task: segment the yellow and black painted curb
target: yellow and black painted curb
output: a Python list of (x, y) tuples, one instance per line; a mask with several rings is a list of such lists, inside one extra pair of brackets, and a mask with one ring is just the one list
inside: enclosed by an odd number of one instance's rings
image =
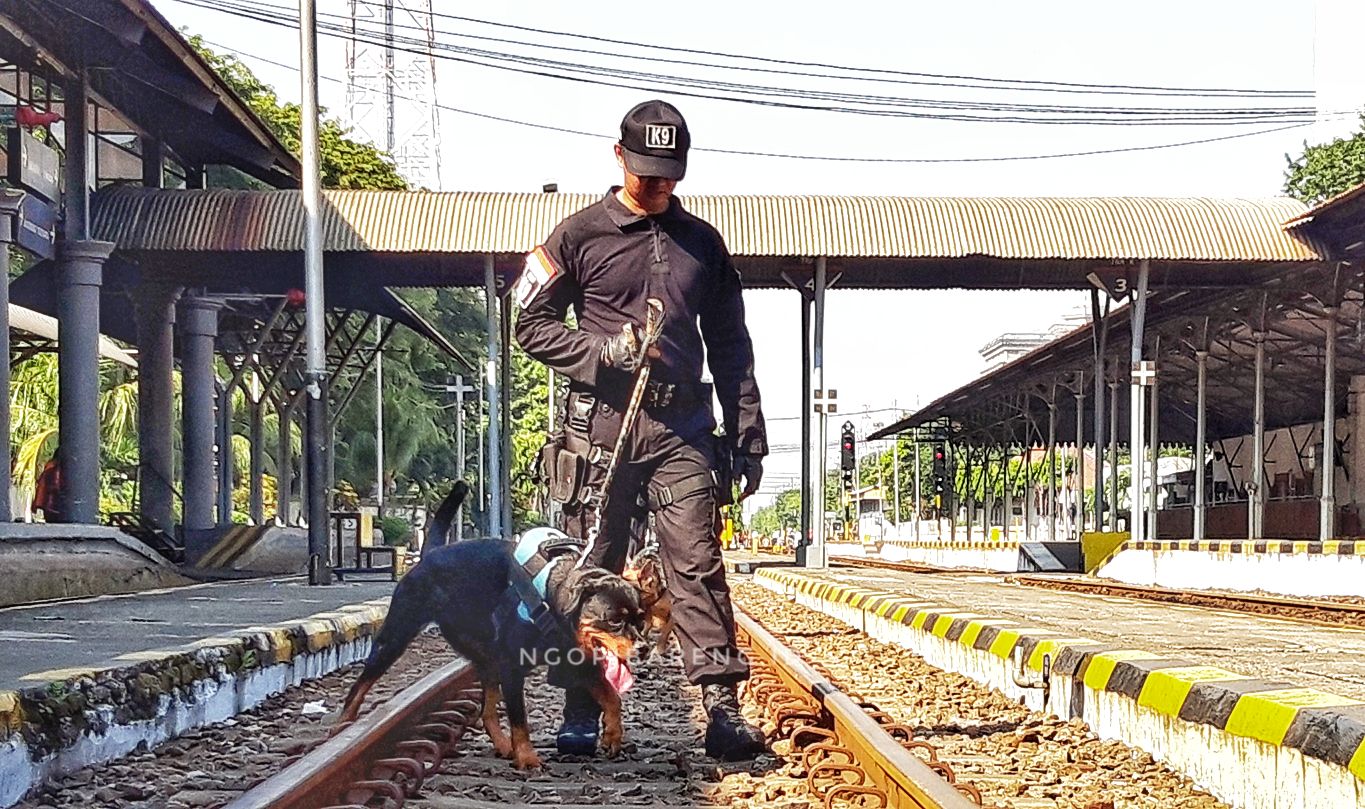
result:
[(25, 687), (14, 691), (0, 691), (0, 742), (29, 726), (34, 732), (25, 736), (31, 740), (51, 735), (46, 725), (87, 715), (87, 711), (117, 700), (121, 694), (125, 705), (111, 705), (117, 713), (134, 718), (152, 718), (138, 714), (154, 708), (160, 696), (191, 686), (197, 679), (217, 679), (226, 674), (248, 674), (251, 670), (292, 662), (295, 658), (375, 635), (387, 614), (389, 599), (383, 598), (341, 607), (297, 620), (241, 629), (224, 635), (197, 640), (181, 646), (135, 652), (87, 666), (30, 673), (18, 679)]
[(209, 550), (196, 562), (195, 567), (202, 569), (228, 569), (249, 550), (256, 545), (272, 526), (266, 525), (234, 525), (226, 530)]
[(937, 541), (885, 540), (882, 545), (917, 550), (959, 550), (982, 551), (1009, 551), (1018, 550), (1019, 542), (1014, 540), (1006, 541), (968, 541), (964, 540), (935, 542)]
[(756, 574), (814, 599), (849, 607), (1007, 660), (1017, 653), (1033, 671), (1041, 670), (1043, 655), (1051, 655), (1053, 676), (1068, 676), (1090, 690), (1125, 695), (1142, 707), (1172, 718), (1212, 726), (1231, 735), (1291, 748), (1323, 761), (1348, 768), (1356, 778), (1365, 781), (1365, 701), (1280, 682), (1260, 680), (1214, 666), (1198, 664), (1139, 649), (1123, 648), (989, 617), (887, 591), (833, 582), (791, 570), (762, 568)]
[(1123, 552), (1129, 550), (1139, 550), (1157, 552), (1195, 552), (1250, 556), (1274, 554), (1279, 555), (1334, 556), (1365, 556), (1365, 543), (1354, 540), (1205, 540), (1181, 539), (1177, 540), (1158, 540), (1124, 541), (1091, 570), (1099, 569)]

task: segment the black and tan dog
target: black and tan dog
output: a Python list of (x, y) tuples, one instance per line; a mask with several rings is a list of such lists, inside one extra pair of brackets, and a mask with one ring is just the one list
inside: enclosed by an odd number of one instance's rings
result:
[[(530, 621), (513, 584), (514, 567), (524, 562), (528, 544), (536, 535), (562, 537), (560, 533), (538, 528), (516, 546), (506, 542), (475, 540), (432, 549), (396, 586), (388, 612), (360, 676), (346, 697), (338, 723), (354, 720), (366, 693), (426, 625), (434, 622), (451, 647), (474, 664), (484, 690), (483, 724), (498, 754), (511, 759), (518, 769), (538, 768), (542, 763), (531, 744), (524, 694), (524, 677), (539, 664), (562, 665), (570, 678), (588, 689), (604, 711), (603, 749), (609, 756), (619, 753), (623, 738), (620, 694), (634, 682), (627, 662), (638, 637), (642, 619), (637, 588), (614, 574), (598, 568), (576, 568), (573, 551), (550, 558), (537, 582), (547, 606), (563, 630), (547, 636)], [(505, 704), (511, 739), (503, 733), (496, 710), (500, 700)]]
[(639, 587), (641, 608), (644, 615), (644, 624), (646, 635), (651, 629), (657, 632), (652, 653), (662, 655), (666, 653), (675, 624), (671, 614), (672, 596), (668, 593), (662, 559), (657, 549), (647, 548), (633, 558), (623, 574), (623, 578)]

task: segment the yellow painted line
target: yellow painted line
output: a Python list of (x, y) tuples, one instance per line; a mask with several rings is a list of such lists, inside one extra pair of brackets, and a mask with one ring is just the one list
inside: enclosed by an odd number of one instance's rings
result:
[(1309, 545), (1309, 542), (1303, 541), (1297, 541), (1293, 543), (1293, 554), (1307, 554)]
[(1092, 640), (1084, 638), (1067, 638), (1055, 639), (1049, 638), (1039, 642), (1034, 648), (1027, 663), (1029, 668), (1038, 671), (1042, 671), (1042, 659), (1044, 655), (1049, 655), (1054, 663), (1062, 649), (1071, 646), (1094, 644)]
[(1359, 779), (1365, 782), (1365, 740), (1363, 740), (1357, 749), (1348, 766), (1350, 771)]
[(974, 613), (943, 613), (938, 616), (930, 632), (937, 637), (944, 638), (955, 620), (962, 619), (971, 619), (983, 617)]
[(1020, 631), (1009, 629), (1002, 629), (992, 643), (989, 649), (990, 653), (998, 657), (1008, 659), (1010, 652), (1019, 639), (1020, 635)]
[(1011, 624), (1013, 622), (1003, 619), (982, 619), (971, 621), (957, 641), (961, 644), (970, 647), (974, 645), (982, 630), (989, 626), (993, 626), (997, 627)]
[(145, 662), (165, 659), (176, 653), (170, 650), (146, 650), (127, 653), (115, 657), (112, 659), (116, 661), (139, 662)]
[(1087, 666), (1084, 681), (1086, 687), (1099, 691), (1104, 691), (1116, 667), (1119, 662), (1137, 660), (1161, 660), (1163, 656), (1142, 650), (1115, 650), (1094, 655)]
[(1337, 555), (1340, 551), (1341, 542), (1338, 540), (1325, 540), (1323, 543), (1323, 555)]
[(923, 630), (930, 611), (926, 609), (920, 609), (912, 620), (910, 626), (915, 629), (919, 630)]
[(1144, 683), (1138, 699), (1139, 706), (1150, 708), (1166, 716), (1177, 717), (1194, 685), (1199, 683), (1220, 682), (1247, 679), (1242, 675), (1213, 666), (1187, 666), (1152, 670)]
[(1281, 744), (1298, 711), (1304, 708), (1321, 708), (1340, 707), (1365, 704), (1361, 701), (1309, 688), (1291, 688), (1240, 695), (1231, 713), (1226, 726), (1226, 731), (1234, 735), (1253, 738), (1277, 745)]

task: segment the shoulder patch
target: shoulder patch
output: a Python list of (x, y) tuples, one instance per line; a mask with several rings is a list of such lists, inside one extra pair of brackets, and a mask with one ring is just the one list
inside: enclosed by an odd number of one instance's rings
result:
[(527, 307), (543, 290), (548, 288), (562, 273), (541, 245), (526, 256), (525, 264), (517, 285), (516, 292), (518, 304), (521, 308)]

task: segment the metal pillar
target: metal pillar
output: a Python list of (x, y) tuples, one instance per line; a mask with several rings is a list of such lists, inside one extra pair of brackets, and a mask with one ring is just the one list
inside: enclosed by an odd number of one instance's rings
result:
[(112, 243), (93, 241), (63, 242), (60, 246), (58, 270), (59, 287), (58, 318), (60, 467), (66, 499), (63, 508), (65, 522), (93, 524), (98, 523), (100, 456), (99, 411), (99, 303), (103, 265), (115, 247)]
[(182, 521), (185, 531), (186, 551), (191, 560), (207, 549), (211, 538), (201, 533), (213, 530), (216, 492), (214, 449), (216, 429), (215, 400), (214, 342), (217, 334), (218, 303), (201, 297), (187, 296), (182, 300), (179, 321), (181, 352), (182, 411), (183, 505)]
[[(11, 424), (10, 404), (11, 400), (10, 385), (11, 380), (9, 326), (9, 283), (10, 247), (19, 210), (25, 195), (22, 191), (6, 189), (0, 191), (0, 269), (5, 270), (0, 276), (0, 396), (4, 396), (0, 403), (0, 457), (11, 458), (10, 428)], [(0, 473), (0, 522), (10, 522), (13, 518), (11, 503), (12, 475)]]
[(1206, 459), (1207, 449), (1206, 421), (1207, 415), (1207, 367), (1208, 351), (1202, 349), (1195, 351), (1197, 375), (1196, 408), (1195, 471), (1193, 526), (1193, 540), (1204, 540), (1206, 531), (1205, 525), (1207, 505)]
[[(810, 473), (814, 479), (811, 488), (811, 512), (814, 530), (806, 559), (806, 568), (824, 568), (826, 563), (824, 504), (825, 504), (826, 422), (825, 413), (815, 414), (818, 425), (818, 442), (810, 453), (812, 468)], [(814, 272), (813, 311), (814, 315), (811, 372), (811, 389), (825, 394), (824, 361), (825, 299), (827, 276), (827, 266), (825, 257), (815, 258)]]
[(291, 515), (291, 490), (294, 479), (292, 444), (293, 414), (297, 399), (286, 401), (277, 398), (275, 402), (278, 428), (277, 439), (276, 480), (276, 524), (283, 526), (290, 525)]
[(900, 514), (900, 468), (901, 464), (900, 453), (900, 443), (899, 432), (893, 436), (892, 458), (893, 462), (893, 522), (897, 527), (897, 534), (899, 538), (899, 527), (901, 523)]
[[(1150, 387), (1149, 426), (1150, 435), (1149, 482), (1147, 495), (1148, 511), (1146, 536), (1153, 539), (1157, 538), (1159, 474), (1159, 454), (1160, 442), (1159, 425), (1160, 419), (1159, 378), (1153, 378)], [(1160, 340), (1158, 336), (1154, 342), (1154, 357), (1159, 356)]]
[(232, 397), (234, 388), (219, 385), (216, 426), (217, 464), (217, 523), (221, 526), (231, 525), (232, 521), (232, 499), (234, 484), (235, 454), (233, 443), (232, 416)]
[(1250, 493), (1248, 505), (1249, 521), (1249, 539), (1259, 539), (1263, 537), (1265, 496), (1264, 477), (1264, 444), (1265, 422), (1264, 392), (1265, 348), (1265, 332), (1258, 331), (1254, 334), (1255, 354), (1255, 381), (1254, 386), (1252, 451), (1253, 455), (1248, 486)]
[(384, 392), (382, 350), (385, 341), (382, 318), (376, 318), (375, 327), (375, 349), (376, 354), (375, 365), (375, 436), (376, 472), (376, 503), (379, 516), (383, 516), (386, 483), (385, 466), (384, 427), (383, 423), (384, 409)]
[[(1106, 446), (1105, 425), (1106, 394), (1105, 387), (1105, 356), (1107, 348), (1108, 320), (1100, 314), (1099, 289), (1091, 289), (1092, 323), (1095, 350), (1093, 436), (1094, 458), (1096, 463), (1093, 486), (1094, 496), (1094, 531), (1101, 532), (1105, 531), (1104, 522), (1106, 513), (1103, 452)], [(1110, 299), (1106, 299), (1106, 315), (1108, 308)], [(1109, 508), (1115, 507), (1110, 503)]]
[(499, 301), (496, 289), (494, 257), (490, 254), (484, 257), (485, 302), (486, 310), (486, 355), (484, 384), (487, 403), (487, 472), (486, 476), (488, 493), (487, 524), (488, 537), (503, 538), (504, 528), (502, 521), (502, 500), (504, 495), (501, 489), (502, 478), (501, 463), (501, 396), (498, 363), (500, 354)]
[(973, 468), (972, 445), (965, 442), (963, 447), (964, 461), (964, 479), (965, 532), (966, 540), (970, 542), (974, 524), (975, 500), (975, 488), (973, 484)]
[(1109, 449), (1108, 454), (1111, 473), (1109, 477), (1109, 519), (1108, 530), (1113, 533), (1118, 531), (1118, 433), (1119, 394), (1120, 383), (1115, 380), (1108, 383), (1110, 392), (1109, 425), (1108, 437), (1109, 441)]
[(1036, 500), (1036, 491), (1034, 487), (1032, 458), (1033, 440), (1033, 426), (1031, 416), (1026, 423), (1025, 429), (1026, 433), (1023, 452), (1025, 481), (1025, 501), (1023, 505), (1024, 541), (1029, 542), (1034, 541), (1033, 528), (1034, 507)]
[[(467, 468), (467, 463), (465, 429), (465, 393), (473, 393), (477, 390), (472, 386), (465, 385), (463, 375), (456, 375), (452, 392), (456, 395), (456, 436), (457, 478), (464, 479)], [(457, 510), (454, 518), (455, 542), (463, 540), (464, 510), (463, 502)]]
[(798, 566), (805, 566), (809, 543), (813, 541), (813, 527), (814, 515), (818, 513), (813, 504), (812, 471), (812, 416), (813, 412), (811, 356), (811, 318), (812, 298), (802, 289), (798, 287), (801, 306), (801, 399), (800, 442), (801, 473), (800, 480), (801, 493), (800, 504), (800, 535), (797, 544), (796, 562)]
[(1003, 504), (1002, 529), (1002, 541), (1008, 542), (1010, 538), (1010, 525), (1012, 517), (1013, 498), (1012, 487), (1012, 482), (1010, 478), (1010, 461), (1012, 457), (1011, 446), (1007, 443), (1002, 448), (1002, 482)]
[(1142, 517), (1143, 505), (1145, 398), (1143, 389), (1148, 381), (1148, 376), (1142, 372), (1146, 367), (1143, 363), (1145, 312), (1150, 266), (1145, 258), (1139, 265), (1139, 277), (1135, 299), (1131, 306), (1131, 339), (1132, 379), (1130, 387), (1130, 462), (1131, 467), (1129, 532), (1131, 540), (1140, 541), (1145, 538), (1144, 523)]
[(1336, 506), (1334, 493), (1335, 463), (1335, 422), (1336, 418), (1335, 397), (1335, 368), (1337, 343), (1336, 306), (1328, 306), (1326, 312), (1324, 391), (1324, 412), (1322, 434), (1323, 447), (1321, 465), (1320, 540), (1329, 540), (1335, 536), (1335, 516)]
[(176, 302), (180, 291), (173, 287), (144, 285), (140, 287), (136, 302), (138, 353), (138, 390), (139, 490), (141, 514), (164, 532), (173, 531), (174, 481), (173, 437), (174, 367), (173, 349)]
[(916, 542), (921, 539), (921, 516), (922, 508), (921, 485), (921, 445), (917, 436), (914, 442), (914, 502), (913, 506), (914, 522), (914, 534)]
[(1058, 504), (1057, 487), (1056, 423), (1057, 411), (1054, 385), (1049, 395), (1048, 403), (1048, 433), (1047, 446), (1049, 475), (1048, 484), (1048, 535), (1049, 541), (1056, 542), (1057, 524), (1057, 508)]
[(511, 535), (515, 529), (513, 518), (511, 490), (511, 469), (512, 465), (511, 452), (511, 402), (512, 396), (511, 373), (511, 322), (512, 318), (510, 297), (500, 297), (500, 364), (501, 384), (499, 388), (502, 394), (500, 401), (500, 441), (501, 457), (500, 461), (502, 498), (501, 503), (501, 524), (506, 534)]
[(264, 524), (264, 500), (263, 481), (265, 453), (264, 416), (265, 403), (263, 396), (257, 396), (251, 402), (250, 446), (249, 465), (249, 518), (252, 524), (259, 525)]
[(1075, 437), (1076, 459), (1073, 493), (1076, 505), (1076, 516), (1074, 522), (1075, 538), (1078, 542), (1085, 530), (1086, 507), (1084, 498), (1085, 484), (1084, 445), (1084, 420), (1085, 376), (1084, 372), (1077, 372)]

